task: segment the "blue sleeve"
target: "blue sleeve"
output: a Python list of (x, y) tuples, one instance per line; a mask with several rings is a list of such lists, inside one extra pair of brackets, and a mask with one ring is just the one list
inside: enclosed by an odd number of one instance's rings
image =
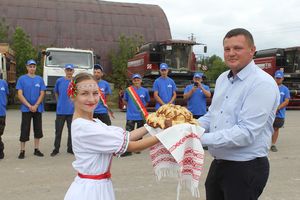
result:
[(206, 90), (210, 91), (210, 90), (209, 86), (205, 85), (202, 87)]
[(127, 90), (125, 90), (123, 99), (128, 102), (128, 95)]
[(105, 94), (110, 94), (108, 95), (112, 94), (112, 93), (109, 83), (107, 81), (107, 88), (106, 86), (107, 90), (106, 92), (108, 92)]
[(45, 91), (46, 89), (46, 87), (44, 81), (42, 77), (40, 77), (41, 87), (41, 91)]
[(59, 94), (59, 91), (58, 91), (60, 79), (57, 79), (55, 84), (54, 91), (54, 92)]
[(158, 91), (158, 82), (159, 81), (155, 80), (153, 86), (153, 91)]
[(173, 88), (173, 92), (177, 91), (177, 88), (175, 83), (173, 79), (172, 82)]
[(23, 90), (22, 83), (22, 77), (20, 77), (17, 82), (16, 89), (19, 90)]
[(9, 90), (8, 85), (6, 81), (4, 81), (6, 92), (7, 96), (9, 94)]
[(286, 86), (285, 89), (286, 90), (285, 93), (285, 99), (290, 99), (290, 92), (288, 88)]
[(185, 87), (187, 88), (184, 89), (184, 94), (188, 93), (191, 89), (191, 87), (189, 85)]
[(145, 98), (146, 102), (150, 102), (150, 97), (148, 89), (145, 89), (146, 97)]

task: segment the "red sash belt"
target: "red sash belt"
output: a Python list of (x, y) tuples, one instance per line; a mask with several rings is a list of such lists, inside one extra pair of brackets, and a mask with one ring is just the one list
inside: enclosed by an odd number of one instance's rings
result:
[(103, 179), (107, 179), (111, 178), (111, 174), (108, 170), (108, 172), (102, 174), (96, 175), (85, 175), (78, 172), (78, 176), (81, 178), (88, 179), (99, 180)]

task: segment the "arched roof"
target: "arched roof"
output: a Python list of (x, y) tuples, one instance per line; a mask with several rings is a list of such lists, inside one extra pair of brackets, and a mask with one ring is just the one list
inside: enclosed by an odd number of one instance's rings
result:
[(159, 6), (153, 5), (111, 2), (96, 0), (0, 0), (0, 17), (5, 19), (6, 23), (11, 27), (21, 26), (30, 37), (34, 46), (42, 45), (60, 47), (69, 47), (87, 49), (93, 49), (101, 57), (103, 66), (108, 66), (109, 62), (107, 56), (111, 49), (116, 49), (118, 45), (118, 39), (121, 34), (128, 36), (143, 35), (145, 42), (152, 41), (170, 39), (171, 35), (169, 24), (165, 14)]

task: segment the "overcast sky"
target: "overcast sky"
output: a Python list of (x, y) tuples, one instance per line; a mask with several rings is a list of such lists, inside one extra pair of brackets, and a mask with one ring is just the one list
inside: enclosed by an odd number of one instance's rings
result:
[[(241, 27), (248, 29), (253, 35), (256, 44), (257, 50), (261, 49), (279, 47), (283, 47), (300, 46), (300, 0), (253, 0), (249, 1), (243, 0), (184, 0), (110, 0), (118, 2), (138, 3), (159, 5), (165, 13), (168, 19), (173, 39), (187, 39), (193, 32), (197, 42), (207, 44), (208, 50), (207, 56), (215, 54), (223, 58), (222, 40), (225, 34), (230, 30), (234, 28)], [(203, 53), (203, 48), (198, 47), (195, 51), (198, 53)]]

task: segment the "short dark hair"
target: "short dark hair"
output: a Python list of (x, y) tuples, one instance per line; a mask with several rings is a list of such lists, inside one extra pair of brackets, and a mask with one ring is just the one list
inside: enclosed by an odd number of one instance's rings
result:
[(242, 35), (245, 37), (248, 42), (250, 46), (254, 46), (254, 40), (252, 34), (247, 30), (243, 28), (236, 28), (231, 30), (225, 35), (225, 37), (223, 39), (223, 43), (226, 38), (230, 38), (235, 36)]
[(103, 73), (103, 67), (99, 64), (95, 64), (94, 66), (94, 70), (100, 69)]

